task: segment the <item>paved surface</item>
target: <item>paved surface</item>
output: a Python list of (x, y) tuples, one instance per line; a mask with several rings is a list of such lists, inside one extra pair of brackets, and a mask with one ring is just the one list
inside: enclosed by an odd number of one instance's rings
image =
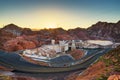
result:
[(84, 57), (79, 60), (72, 62), (70, 63), (74, 63), (76, 64), (68, 67), (51, 67), (43, 66), (31, 63), (23, 59), (19, 54), (13, 53), (7, 53), (3, 51), (0, 51), (0, 64), (6, 67), (11, 68), (15, 70), (24, 72), (39, 73), (47, 73), (62, 72), (72, 71), (76, 70), (86, 68), (91, 64), (99, 58), (97, 57), (99, 57), (110, 50), (112, 49), (109, 48), (105, 48), (107, 49), (100, 49), (96, 50), (96, 49), (91, 51), (91, 54), (89, 51), (89, 54), (88, 54)]

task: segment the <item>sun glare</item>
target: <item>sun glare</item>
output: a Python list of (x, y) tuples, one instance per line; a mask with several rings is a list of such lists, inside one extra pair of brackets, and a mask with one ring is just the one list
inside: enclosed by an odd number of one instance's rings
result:
[(57, 25), (55, 24), (49, 24), (45, 27), (48, 28), (57, 28)]

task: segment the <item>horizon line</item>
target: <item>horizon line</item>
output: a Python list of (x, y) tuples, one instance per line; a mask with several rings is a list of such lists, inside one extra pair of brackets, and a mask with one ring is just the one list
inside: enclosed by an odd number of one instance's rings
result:
[(3, 28), (8, 25), (12, 24), (18, 26), (16, 27), (24, 28), (28, 28), (34, 31), (35, 29), (35, 31), (45, 29), (54, 29), (61, 28), (65, 30), (76, 29), (77, 28), (86, 29), (90, 27), (95, 24), (100, 23), (98, 22), (107, 23), (113, 23), (114, 24), (120, 22), (120, 20), (119, 20), (115, 22), (100, 21), (95, 22), (97, 23), (91, 24), (91, 26), (87, 27), (83, 27), (77, 26), (73, 28), (66, 29), (62, 26), (57, 26), (54, 28), (49, 28), (45, 27), (41, 28), (37, 28), (25, 27), (26, 26), (22, 27), (24, 26), (19, 26), (19, 25), (15, 23), (10, 23), (5, 25), (3, 23), (1, 27), (0, 25), (0, 28)]

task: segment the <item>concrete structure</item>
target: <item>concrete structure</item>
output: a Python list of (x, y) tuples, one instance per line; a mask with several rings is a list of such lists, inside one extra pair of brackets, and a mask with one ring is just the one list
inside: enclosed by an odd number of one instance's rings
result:
[(113, 42), (112, 41), (104, 40), (86, 40), (86, 42), (90, 44), (94, 44), (104, 46), (113, 45)]
[(51, 40), (51, 44), (54, 45), (55, 45), (55, 40)]
[(69, 48), (68, 47), (69, 43), (68, 45), (67, 41), (59, 41), (59, 45), (62, 53), (63, 52), (68, 51)]
[[(47, 45), (42, 46), (56, 51), (56, 53), (61, 52), (63, 52), (68, 51), (69, 47), (68, 49), (68, 43), (65, 42), (67, 41), (59, 41), (59, 44)], [(52, 42), (54, 42), (53, 40)]]
[(81, 44), (82, 48), (103, 48), (112, 47), (113, 43), (112, 41), (104, 40), (85, 40), (87, 41), (83, 41)]
[(56, 53), (61, 52), (61, 47), (57, 44), (55, 45), (45, 45), (41, 47), (45, 47), (50, 49), (55, 50)]
[(24, 51), (23, 50), (23, 55), (29, 57), (33, 59), (40, 59), (40, 60), (44, 59), (48, 59), (52, 58), (56, 56), (56, 51), (48, 48), (46, 47), (38, 47), (40, 48), (32, 49), (28, 49)]
[(76, 48), (83, 48), (83, 41), (82, 40), (78, 40), (74, 42), (76, 43), (75, 44)]
[[(71, 44), (69, 44), (69, 48), (70, 46), (72, 51), (73, 50), (77, 48), (105, 48), (110, 47), (111, 49), (112, 45), (114, 48), (116, 46), (113, 46), (114, 44), (112, 41), (104, 40), (88, 40), (84, 41), (80, 40), (73, 40), (68, 42)], [(118, 45), (120, 44), (115, 44), (117, 45)]]
[[(84, 48), (111, 48), (115, 47), (114, 48), (118, 45), (120, 45), (120, 43), (117, 43), (113, 45), (113, 42), (104, 40), (85, 40), (87, 41), (78, 40), (80, 41), (76, 40), (78, 41), (74, 40), (70, 41), (66, 41), (62, 40), (64, 41), (59, 41), (59, 44), (55, 44), (55, 40), (51, 40), (51, 44), (53, 45), (44, 45), (41, 47), (33, 49), (25, 50), (23, 53), (23, 55), (30, 57), (35, 60), (41, 61), (42, 60), (47, 59), (51, 59), (57, 57), (57, 55), (59, 56), (60, 54), (58, 55), (57, 53), (61, 53), (69, 50), (69, 48), (70, 46), (72, 51), (73, 50), (77, 48), (75, 47)], [(64, 53), (63, 55), (65, 55)]]
[(72, 40), (71, 49), (72, 50), (76, 49), (75, 40)]
[(114, 43), (112, 47), (113, 48), (117, 48), (115, 47), (120, 46), (120, 43)]
[(57, 53), (62, 52), (68, 51), (68, 43), (65, 41), (60, 41), (59, 44), (55, 44), (55, 40), (50, 41), (52, 42), (52, 45), (44, 45), (41, 47), (33, 49), (28, 49), (24, 51), (23, 50), (23, 55), (31, 58), (34, 60), (44, 61), (42, 60), (44, 59), (50, 59), (56, 57)]
[(83, 44), (83, 48), (99, 48), (99, 45), (87, 43), (86, 42)]

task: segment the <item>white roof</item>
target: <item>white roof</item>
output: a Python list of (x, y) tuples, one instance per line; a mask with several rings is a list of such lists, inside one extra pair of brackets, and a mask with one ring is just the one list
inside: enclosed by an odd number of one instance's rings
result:
[(112, 41), (104, 40), (87, 40), (88, 43), (100, 45), (104, 46), (111, 45), (114, 43)]

